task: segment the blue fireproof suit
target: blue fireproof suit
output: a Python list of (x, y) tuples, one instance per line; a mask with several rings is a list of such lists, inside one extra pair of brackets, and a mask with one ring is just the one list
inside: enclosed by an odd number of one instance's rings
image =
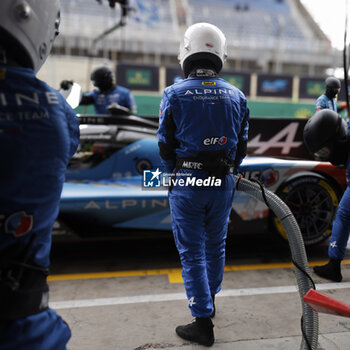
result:
[[(246, 143), (248, 136), (248, 124), (249, 112), (246, 99), (242, 92), (222, 79), (215, 76), (213, 71), (199, 70), (199, 74), (174, 84), (166, 88), (163, 94), (160, 109), (160, 122), (158, 132), (159, 145), (164, 171), (172, 174), (176, 165), (176, 160), (180, 158), (195, 157), (202, 151), (223, 151), (232, 159), (236, 159), (236, 150), (239, 142), (238, 137), (242, 126), (242, 138), (241, 142)], [(232, 205), (235, 187), (235, 181), (232, 174), (223, 176), (221, 186), (200, 187), (196, 184), (183, 187), (175, 184), (169, 192), (169, 198), (173, 232), (176, 246), (179, 252), (182, 268), (182, 275), (191, 312), (193, 317), (209, 317), (213, 311), (212, 297), (220, 291), (225, 262), (225, 242), (229, 217)], [(211, 175), (206, 170), (178, 169), (176, 177), (187, 176), (204, 179)], [(245, 155), (245, 150), (238, 155), (238, 166)]]
[[(59, 202), (68, 162), (76, 151), (79, 143), (79, 121), (74, 112), (66, 102), (60, 93), (35, 77), (34, 71), (28, 68), (4, 66), (0, 66), (0, 158), (1, 162), (0, 183), (0, 263), (6, 251), (24, 246), (28, 250), (26, 263), (41, 268), (48, 268), (51, 243), (51, 231), (58, 212)], [(0, 350), (65, 350), (71, 334), (68, 326), (52, 309), (45, 310), (19, 319), (0, 322)], [(0, 300), (0, 311), (3, 307), (7, 300)], [(29, 241), (33, 242), (29, 248)]]
[[(328, 250), (328, 254), (331, 259), (340, 260), (344, 260), (345, 252), (350, 233), (350, 168), (350, 155), (347, 162), (346, 174), (347, 180), (348, 185), (342, 197), (337, 210), (335, 220), (333, 221), (332, 232), (329, 246)], [(350, 125), (348, 122), (348, 128), (350, 133)]]
[(94, 104), (95, 110), (97, 114), (109, 114), (107, 107), (113, 103), (117, 103), (122, 106), (128, 108), (132, 113), (136, 113), (137, 109), (135, 101), (133, 96), (129, 89), (121, 86), (116, 86), (114, 89), (106, 93), (102, 93), (98, 88), (90, 92), (85, 94), (82, 101), (86, 100), (86, 103), (81, 104)]
[(317, 98), (315, 108), (316, 111), (323, 109), (329, 109), (334, 111), (337, 112), (337, 105), (336, 100), (335, 98), (331, 99), (329, 98), (324, 94), (323, 94)]

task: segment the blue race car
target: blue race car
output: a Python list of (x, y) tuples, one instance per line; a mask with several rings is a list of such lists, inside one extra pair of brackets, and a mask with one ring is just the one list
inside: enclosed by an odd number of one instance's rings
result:
[[(58, 228), (73, 232), (82, 238), (91, 237), (117, 236), (135, 232), (142, 233), (171, 231), (171, 221), (167, 196), (167, 189), (162, 188), (149, 190), (144, 183), (144, 174), (160, 169), (156, 131), (158, 124), (156, 119), (121, 114), (109, 116), (81, 115), (81, 140), (80, 149), (72, 160), (68, 170), (61, 198)], [(269, 156), (260, 151), (271, 141), (261, 141), (267, 136), (254, 134), (254, 118), (250, 122), (252, 133), (249, 138), (248, 150), (253, 156), (246, 157), (239, 170), (243, 177), (259, 181), (268, 189), (274, 192), (283, 199), (290, 208), (298, 221), (306, 245), (316, 244), (324, 240), (330, 235), (332, 222), (340, 199), (346, 185), (344, 171), (329, 164), (310, 160), (283, 159)], [(266, 232), (273, 229), (286, 238), (282, 225), (265, 204), (246, 194), (236, 191), (229, 226), (229, 232), (250, 233)], [(276, 140), (276, 136), (267, 135), (268, 139)], [(269, 123), (279, 124), (276, 120), (270, 119)], [(291, 130), (289, 123), (286, 129)], [(254, 157), (254, 152), (260, 155)], [(277, 126), (280, 133), (281, 128)]]

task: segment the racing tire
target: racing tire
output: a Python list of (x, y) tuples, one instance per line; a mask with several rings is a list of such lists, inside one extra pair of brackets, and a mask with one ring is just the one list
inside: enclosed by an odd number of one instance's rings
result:
[[(314, 176), (313, 175), (296, 178), (282, 185), (276, 193), (288, 206), (295, 217), (300, 229), (304, 242), (305, 246), (315, 245), (330, 237), (332, 225), (341, 196), (339, 192), (331, 183), (321, 176)], [(287, 235), (285, 230), (279, 219), (272, 213), (271, 218), (274, 227), (281, 236), (287, 240)]]

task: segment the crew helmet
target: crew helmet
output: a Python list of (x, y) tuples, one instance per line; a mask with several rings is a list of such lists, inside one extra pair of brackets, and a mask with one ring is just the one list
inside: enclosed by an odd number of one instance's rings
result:
[(185, 76), (188, 76), (191, 63), (195, 61), (202, 60), (210, 61), (217, 72), (220, 72), (227, 57), (226, 38), (222, 31), (214, 25), (207, 23), (197, 23), (192, 25), (187, 29), (181, 42), (178, 58), (180, 62), (181, 67), (184, 72)]
[(341, 87), (341, 84), (339, 79), (332, 77), (330, 77), (325, 80), (326, 89), (325, 94), (328, 98), (332, 99), (336, 97), (336, 96), (339, 92)]
[(114, 85), (114, 74), (112, 70), (108, 67), (107, 66), (103, 66), (97, 68), (92, 71), (91, 76), (91, 80), (94, 86), (98, 87), (101, 91), (107, 91), (111, 89)]
[(349, 151), (349, 136), (347, 124), (337, 113), (329, 109), (324, 109), (315, 113), (307, 122), (304, 128), (304, 142), (310, 153), (312, 153), (317, 160), (328, 161), (335, 165), (345, 165), (348, 159)]
[(332, 77), (328, 77), (325, 81), (326, 88), (332, 88), (339, 89), (341, 88), (341, 84), (339, 79)]
[(60, 0), (51, 0), (47, 1), (37, 0), (0, 0), (0, 47), (4, 48), (7, 54), (17, 61), (21, 66), (33, 68), (36, 73), (45, 61), (51, 50), (54, 40), (58, 34), (58, 30), (60, 22)]

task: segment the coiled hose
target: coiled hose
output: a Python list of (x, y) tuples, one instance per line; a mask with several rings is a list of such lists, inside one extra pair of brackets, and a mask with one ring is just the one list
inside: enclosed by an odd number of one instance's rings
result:
[(293, 262), (295, 266), (295, 271), (299, 294), (301, 299), (303, 312), (302, 321), (302, 333), (303, 335), (300, 350), (316, 350), (318, 342), (318, 314), (309, 306), (304, 302), (303, 297), (310, 289), (315, 287), (313, 282), (310, 277), (307, 257), (302, 236), (297, 222), (289, 208), (277, 195), (266, 189), (260, 184), (245, 179), (238, 176), (235, 176), (237, 182), (236, 187), (238, 190), (266, 203), (266, 204), (280, 220), (286, 231), (291, 252)]

